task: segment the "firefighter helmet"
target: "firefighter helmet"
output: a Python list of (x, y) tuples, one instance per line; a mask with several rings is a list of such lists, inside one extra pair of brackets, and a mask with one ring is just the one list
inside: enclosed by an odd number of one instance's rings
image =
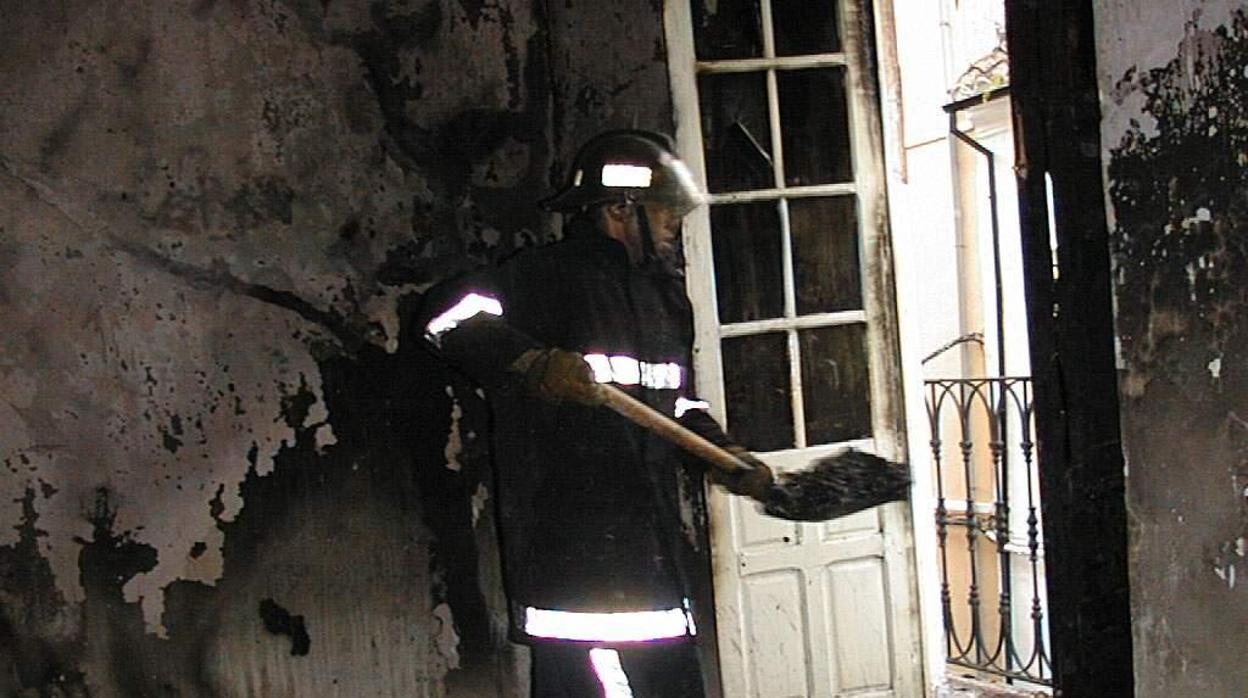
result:
[(663, 134), (641, 130), (617, 130), (600, 134), (586, 143), (575, 156), (569, 177), (563, 189), (540, 204), (548, 210), (565, 213), (575, 212), (595, 204), (612, 202), (629, 203), (657, 203), (670, 207), (681, 217), (705, 201), (705, 197), (698, 187), (689, 168), (674, 154), (672, 140)]

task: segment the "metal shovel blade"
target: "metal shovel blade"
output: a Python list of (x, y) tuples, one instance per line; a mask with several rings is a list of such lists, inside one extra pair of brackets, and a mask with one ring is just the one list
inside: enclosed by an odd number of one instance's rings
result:
[(870, 453), (850, 449), (817, 460), (804, 470), (780, 475), (763, 503), (766, 514), (780, 518), (798, 521), (826, 521), (882, 504), (907, 498), (910, 484), (909, 469), (906, 465), (892, 462)]

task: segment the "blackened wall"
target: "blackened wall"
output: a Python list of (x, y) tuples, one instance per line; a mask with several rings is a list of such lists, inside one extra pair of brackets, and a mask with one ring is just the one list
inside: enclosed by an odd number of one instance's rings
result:
[(548, 192), (580, 140), (605, 126), (667, 128), (671, 122), (659, 3), (432, 0), (213, 0), (0, 3), (0, 327), (0, 696), (337, 696), (511, 695), (523, 692), (526, 657), (503, 640), (484, 403), (476, 392), (417, 349), (404, 314), (432, 281), (553, 235), (552, 224), (531, 202)]
[(1112, 252), (1114, 265), (1123, 441), (1126, 454), (1136, 689), (1140, 696), (1205, 695), (1248, 695), (1248, 672), (1244, 672), (1244, 648), (1248, 646), (1248, 549), (1248, 141), (1248, 68), (1248, 4), (1227, 1), (1183, 2), (1113, 0), (1096, 4)]

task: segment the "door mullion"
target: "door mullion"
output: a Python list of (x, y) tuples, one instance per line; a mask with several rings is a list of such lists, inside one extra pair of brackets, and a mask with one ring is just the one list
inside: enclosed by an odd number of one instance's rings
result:
[[(773, 166), (774, 186), (778, 189), (784, 189), (785, 175), (779, 107), (778, 102), (778, 81), (775, 68), (769, 68), (766, 72), (766, 81)], [(770, 0), (761, 0), (760, 4), (763, 53), (765, 59), (775, 58), (774, 30)]]
[[(790, 397), (792, 408), (795, 446), (800, 449), (807, 446), (804, 411), (800, 354), (800, 348), (796, 329), (788, 329), (787, 334), (790, 380)], [(782, 239), (782, 279), (784, 299), (784, 311), (786, 320), (792, 321), (796, 316), (795, 272), (794, 267), (788, 203), (786, 199), (781, 199), (776, 202), (778, 207)]]
[(773, 164), (774, 186), (777, 190), (783, 190), (785, 186), (785, 175), (784, 158), (778, 98), (778, 81), (775, 69), (767, 71), (766, 78), (771, 142), (773, 157)]
[[(796, 330), (790, 328), (786, 333), (789, 366), (791, 407), (793, 418), (794, 443), (796, 448), (806, 448), (806, 436), (799, 342)], [(774, 186), (782, 195), (786, 185), (782, 134), (782, 128), (778, 95), (778, 81), (775, 68), (770, 68), (766, 72), (767, 93), (773, 160)], [(782, 245), (782, 275), (784, 318), (791, 322), (796, 316), (796, 304), (792, 245), (787, 200), (779, 197), (776, 201), (781, 225)], [(770, 0), (760, 0), (763, 53), (765, 59), (775, 59), (774, 25)]]
[(775, 58), (774, 24), (771, 4), (771, 0), (760, 0), (760, 14), (761, 34), (763, 54), (763, 59), (771, 59)]
[(808, 444), (805, 423), (800, 350), (798, 334), (796, 329), (787, 331), (789, 354), (792, 410), (794, 421), (795, 448), (805, 448)]

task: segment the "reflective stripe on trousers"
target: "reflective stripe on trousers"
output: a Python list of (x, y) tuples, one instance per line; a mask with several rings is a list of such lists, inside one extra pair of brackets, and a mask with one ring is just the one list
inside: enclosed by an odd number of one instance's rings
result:
[(533, 681), (531, 694), (533, 698), (582, 698), (600, 696), (611, 698), (699, 698), (705, 695), (697, 646), (692, 642), (679, 640), (644, 643), (627, 643), (611, 647), (559, 642), (535, 644), (531, 646)]
[(619, 654), (615, 649), (596, 648), (589, 651), (590, 661), (595, 673), (604, 690), (605, 698), (634, 698), (627, 676), (622, 666)]

